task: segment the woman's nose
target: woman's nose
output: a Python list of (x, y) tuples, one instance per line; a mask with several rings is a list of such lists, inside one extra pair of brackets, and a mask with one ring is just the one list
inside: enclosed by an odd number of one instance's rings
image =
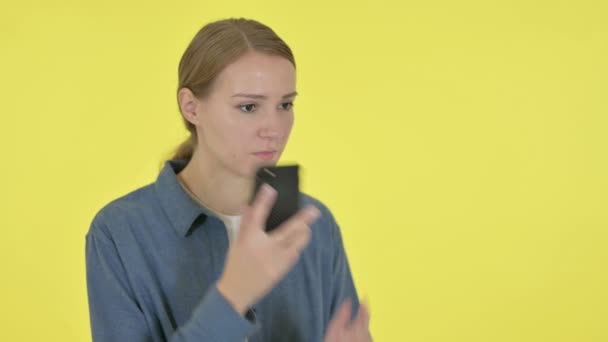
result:
[(260, 129), (259, 132), (260, 137), (265, 138), (279, 138), (281, 135), (280, 131), (278, 128), (265, 126)]
[(265, 115), (261, 126), (259, 130), (259, 135), (264, 138), (280, 138), (282, 133), (281, 134), (282, 124), (280, 114), (272, 112)]

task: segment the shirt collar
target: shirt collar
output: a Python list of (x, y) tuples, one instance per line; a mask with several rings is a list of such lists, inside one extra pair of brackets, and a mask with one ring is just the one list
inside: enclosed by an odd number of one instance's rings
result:
[(189, 160), (168, 160), (165, 163), (155, 183), (155, 190), (160, 201), (162, 208), (167, 215), (173, 227), (179, 235), (183, 237), (187, 235), (195, 221), (200, 215), (204, 221), (211, 214), (207, 209), (202, 207), (187, 194), (179, 182), (177, 175), (187, 164)]

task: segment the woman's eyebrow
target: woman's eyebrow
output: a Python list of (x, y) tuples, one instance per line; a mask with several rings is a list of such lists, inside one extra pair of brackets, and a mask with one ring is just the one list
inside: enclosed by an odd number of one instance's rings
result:
[[(267, 97), (266, 95), (256, 94), (238, 93), (231, 96), (234, 97), (243, 97), (255, 99), (266, 99)], [(283, 99), (294, 97), (298, 94), (297, 92), (293, 92), (282, 96)]]

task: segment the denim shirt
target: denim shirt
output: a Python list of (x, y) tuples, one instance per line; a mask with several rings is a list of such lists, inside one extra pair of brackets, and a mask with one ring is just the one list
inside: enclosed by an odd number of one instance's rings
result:
[(358, 308), (358, 299), (338, 226), (328, 208), (310, 196), (301, 193), (300, 205), (314, 204), (323, 214), (311, 227), (311, 239), (295, 266), (262, 298), (252, 306), (247, 316), (240, 315), (217, 290), (216, 283), (223, 270), (228, 248), (227, 232), (223, 222), (210, 211), (196, 203), (185, 191), (177, 180), (177, 173), (186, 166), (187, 160), (167, 161), (155, 182), (144, 186), (108, 203), (95, 216), (86, 237), (86, 254), (87, 286), (92, 334), (94, 342), (187, 341), (243, 341), (247, 339), (251, 342), (292, 341), (322, 341), (329, 322), (339, 305), (347, 298), (353, 300), (353, 318)]

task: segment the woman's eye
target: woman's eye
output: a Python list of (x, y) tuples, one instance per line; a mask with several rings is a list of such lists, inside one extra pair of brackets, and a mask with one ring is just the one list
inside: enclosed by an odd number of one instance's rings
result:
[(253, 111), (255, 108), (255, 104), (245, 104), (240, 106), (240, 109), (245, 112), (253, 112)]
[(282, 109), (285, 110), (290, 110), (293, 106), (293, 102), (286, 102), (282, 104), (281, 105)]

